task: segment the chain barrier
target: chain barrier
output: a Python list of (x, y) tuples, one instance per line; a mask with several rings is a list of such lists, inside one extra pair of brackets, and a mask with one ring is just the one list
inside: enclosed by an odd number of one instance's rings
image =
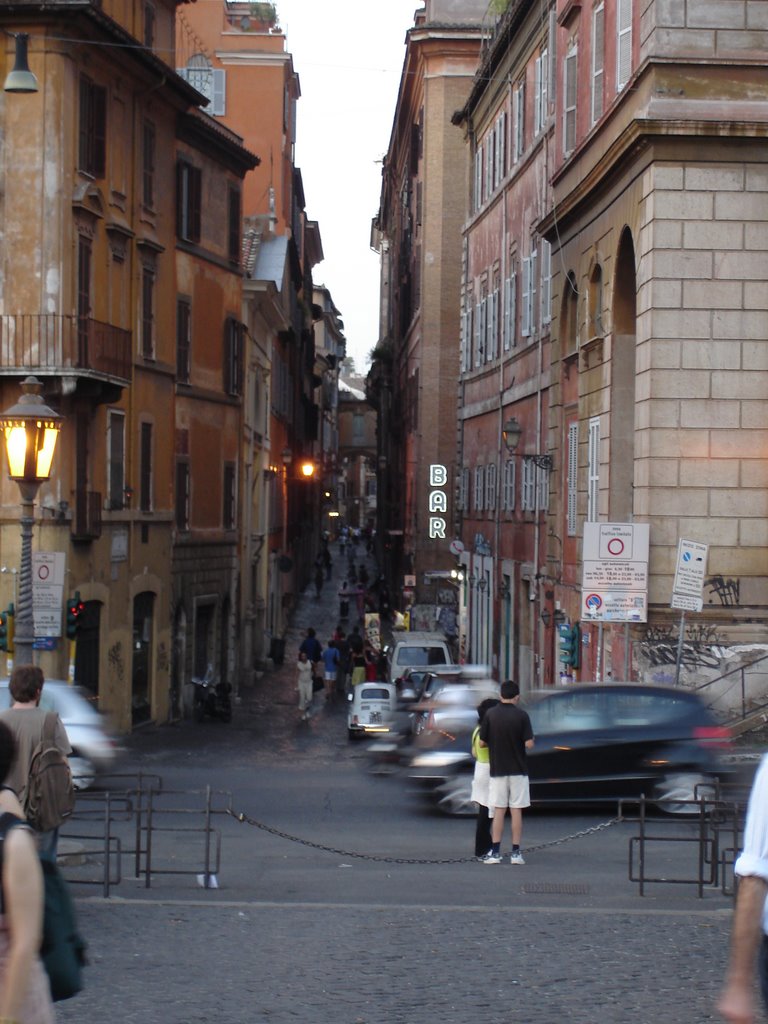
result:
[[(353, 858), (375, 862), (402, 865), (414, 864), (439, 865), (474, 863), (478, 858), (473, 856), (467, 857), (433, 859), (425, 858), (394, 857), (349, 851), (328, 846), (287, 833), (250, 817), (244, 813), (228, 809), (227, 813), (239, 822), (248, 824), (269, 834), (307, 847), (347, 858)], [(603, 831), (624, 820), (619, 816), (561, 838), (525, 847), (525, 853), (534, 852), (560, 845)]]

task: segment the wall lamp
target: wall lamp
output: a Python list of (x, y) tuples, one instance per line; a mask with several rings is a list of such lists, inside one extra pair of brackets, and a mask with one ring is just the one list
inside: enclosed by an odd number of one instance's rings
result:
[[(516, 418), (512, 417), (503, 424), (502, 431), (503, 439), (508, 452), (515, 454), (520, 442), (523, 431)], [(551, 472), (553, 465), (552, 457), (548, 454), (535, 454), (531, 455), (523, 453), (521, 457), (532, 461), (536, 467)]]
[(11, 93), (26, 94), (38, 92), (38, 83), (36, 77), (29, 68), (28, 59), (28, 45), (29, 35), (25, 33), (13, 33), (15, 41), (15, 60), (13, 68), (6, 77), (3, 88), (4, 92)]

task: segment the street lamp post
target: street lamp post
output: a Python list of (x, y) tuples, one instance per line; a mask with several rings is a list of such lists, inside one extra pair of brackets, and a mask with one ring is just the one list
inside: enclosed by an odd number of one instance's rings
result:
[(21, 551), (18, 598), (15, 614), (14, 656), (17, 664), (33, 663), (34, 627), (32, 597), (32, 530), (34, 523), (34, 503), (40, 484), (49, 478), (58, 435), (61, 427), (61, 417), (46, 405), (40, 394), (42, 384), (31, 375), (22, 382), (22, 396), (16, 404), (0, 415), (0, 428), (4, 434), (10, 478), (17, 482), (21, 495)]

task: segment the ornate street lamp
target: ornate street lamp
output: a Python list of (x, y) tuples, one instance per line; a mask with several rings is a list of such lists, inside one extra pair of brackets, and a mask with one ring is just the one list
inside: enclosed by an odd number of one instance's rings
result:
[(0, 427), (4, 435), (10, 477), (19, 485), (21, 496), (21, 554), (18, 598), (15, 617), (15, 660), (17, 664), (33, 663), (34, 626), (32, 600), (32, 530), (34, 523), (34, 503), (40, 484), (49, 478), (62, 418), (46, 405), (40, 394), (43, 385), (31, 375), (22, 382), (22, 396), (16, 404), (0, 415)]
[[(524, 431), (514, 416), (512, 417), (502, 425), (502, 434), (505, 445), (510, 454), (515, 455)], [(532, 455), (523, 453), (521, 457), (530, 460), (536, 467), (546, 471), (551, 471), (553, 467), (552, 458), (549, 454), (534, 454)]]

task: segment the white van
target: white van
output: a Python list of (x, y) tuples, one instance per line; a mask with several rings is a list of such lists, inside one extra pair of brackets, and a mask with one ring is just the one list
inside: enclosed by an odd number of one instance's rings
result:
[(401, 677), (407, 668), (416, 667), (428, 668), (436, 666), (451, 665), (453, 661), (447, 641), (443, 634), (434, 632), (407, 632), (395, 634), (389, 654), (389, 681), (394, 682)]

